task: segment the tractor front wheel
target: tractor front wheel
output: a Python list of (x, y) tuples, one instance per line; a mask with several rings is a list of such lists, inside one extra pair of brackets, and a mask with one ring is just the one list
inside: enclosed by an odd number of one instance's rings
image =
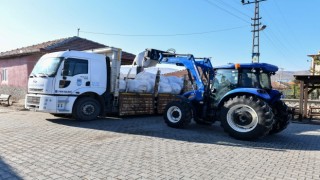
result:
[(191, 122), (192, 116), (192, 110), (189, 104), (185, 102), (181, 101), (173, 101), (169, 103), (168, 103), (165, 109), (164, 114), (164, 119), (166, 124), (171, 127), (176, 128), (183, 128), (187, 126)]

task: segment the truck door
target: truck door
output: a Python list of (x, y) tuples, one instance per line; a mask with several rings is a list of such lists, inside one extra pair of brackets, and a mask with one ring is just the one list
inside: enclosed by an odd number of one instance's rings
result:
[(84, 59), (74, 58), (69, 58), (65, 59), (60, 70), (61, 73), (58, 73), (56, 77), (57, 77), (55, 83), (55, 93), (62, 94), (79, 94), (87, 88), (90, 88), (91, 85), (89, 71), (89, 61)]

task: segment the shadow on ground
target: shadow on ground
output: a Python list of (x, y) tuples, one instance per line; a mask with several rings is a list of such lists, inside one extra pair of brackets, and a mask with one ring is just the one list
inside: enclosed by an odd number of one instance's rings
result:
[(91, 121), (79, 121), (68, 119), (57, 118), (47, 119), (50, 122), (68, 126), (114, 132), (128, 134), (147, 136), (173, 140), (192, 142), (196, 143), (215, 144), (227, 146), (243, 147), (261, 149), (266, 149), (275, 151), (294, 150), (303, 150), (320, 151), (320, 126), (307, 124), (291, 123), (285, 131), (274, 135), (269, 135), (255, 141), (242, 141), (231, 138), (222, 129), (219, 122), (217, 122), (213, 125), (209, 126), (198, 125), (193, 123), (187, 129), (176, 129), (168, 127), (166, 125), (163, 121), (162, 117), (158, 116), (149, 116), (147, 117), (114, 118), (104, 118)]
[(11, 168), (13, 167), (9, 166), (0, 156), (0, 179), (16, 179), (18, 180), (23, 179)]

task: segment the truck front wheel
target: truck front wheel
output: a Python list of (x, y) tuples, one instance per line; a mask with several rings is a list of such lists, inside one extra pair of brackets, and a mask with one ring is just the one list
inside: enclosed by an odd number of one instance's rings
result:
[(267, 103), (260, 99), (249, 96), (237, 96), (233, 98), (226, 101), (224, 105), (221, 110), (221, 125), (228, 134), (233, 137), (237, 139), (244, 140), (252, 140), (256, 139), (265, 135), (270, 131), (273, 124), (273, 114), (272, 110)]
[(192, 117), (192, 111), (190, 106), (188, 103), (180, 101), (175, 101), (168, 103), (165, 109), (164, 114), (164, 119), (166, 124), (171, 127), (176, 128), (183, 128), (187, 126), (191, 121)]
[(72, 113), (75, 119), (85, 121), (92, 120), (96, 118), (100, 113), (100, 109), (99, 102), (96, 100), (92, 98), (88, 97), (84, 97), (76, 101), (76, 102), (73, 109), (73, 113)]

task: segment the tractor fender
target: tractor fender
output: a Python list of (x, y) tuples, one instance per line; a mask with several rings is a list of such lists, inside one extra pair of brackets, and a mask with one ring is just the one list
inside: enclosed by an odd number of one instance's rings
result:
[(195, 90), (197, 91), (192, 90), (194, 91), (189, 91), (183, 94), (182, 96), (186, 98), (190, 101), (202, 101), (203, 99), (203, 97), (204, 91), (200, 90)]
[(281, 92), (277, 90), (271, 90), (269, 93), (271, 99), (270, 100), (270, 104), (273, 104), (281, 99), (283, 96), (282, 92)]
[(193, 113), (192, 114), (193, 117), (197, 116), (196, 115), (196, 109), (194, 105), (193, 104), (191, 99), (187, 98), (189, 96), (186, 96), (186, 94), (190, 95), (192, 93), (188, 93), (181, 95), (177, 95), (174, 97), (178, 99), (182, 101), (181, 102), (188, 104), (192, 110)]
[(220, 107), (223, 105), (224, 101), (230, 98), (231, 97), (233, 97), (241, 95), (249, 95), (257, 97), (261, 99), (262, 99), (268, 103), (271, 101), (271, 97), (270, 96), (266, 91), (262, 89), (252, 88), (237, 88), (230, 91), (223, 96), (218, 103), (217, 106)]
[(183, 102), (184, 102), (191, 105), (191, 101), (186, 97), (182, 95), (177, 95), (174, 97), (182, 101)]

